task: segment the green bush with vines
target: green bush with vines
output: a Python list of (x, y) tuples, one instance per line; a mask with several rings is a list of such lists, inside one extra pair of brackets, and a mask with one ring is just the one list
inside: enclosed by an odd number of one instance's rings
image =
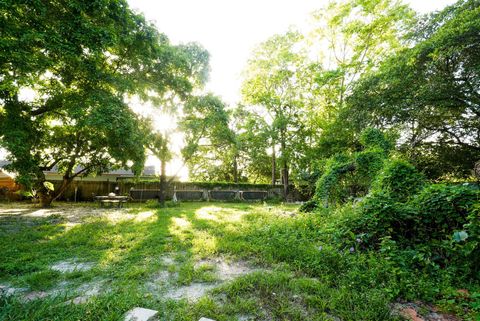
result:
[(394, 145), (392, 138), (377, 129), (371, 128), (367, 128), (362, 134), (359, 139), (362, 146), (363, 150), (350, 154), (339, 154), (335, 155), (328, 160), (325, 165), (323, 174), (317, 182), (314, 200), (319, 204), (326, 207), (334, 205), (339, 205), (343, 204), (349, 200), (365, 196), (368, 192), (378, 172), (382, 169), (384, 161), (387, 159)]

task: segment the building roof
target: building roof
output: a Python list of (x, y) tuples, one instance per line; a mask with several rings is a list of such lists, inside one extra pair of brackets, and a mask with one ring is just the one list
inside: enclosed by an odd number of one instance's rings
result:
[[(134, 177), (134, 173), (130, 170), (120, 169), (116, 170), (114, 170), (101, 174), (104, 175), (119, 176)], [(150, 165), (149, 166), (145, 166), (142, 175), (145, 176), (153, 176), (156, 174), (155, 167), (156, 166)], [(1, 169), (12, 162), (5, 160), (0, 160), (0, 171), (5, 172), (5, 171)], [(58, 173), (58, 169), (56, 166), (50, 170), (44, 172), (53, 174)], [(80, 171), (83, 168), (79, 166), (75, 169), (76, 172)]]

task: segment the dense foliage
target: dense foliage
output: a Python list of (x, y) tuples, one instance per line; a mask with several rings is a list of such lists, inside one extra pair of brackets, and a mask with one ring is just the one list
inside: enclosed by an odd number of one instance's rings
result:
[(459, 176), (468, 176), (474, 164), (480, 157), (480, 34), (480, 3), (475, 0), (458, 2), (442, 11), (420, 20), (414, 31), (415, 46), (403, 50), (383, 61), (377, 70), (363, 77), (357, 82), (341, 119), (343, 126), (347, 121), (356, 131), (368, 125), (383, 127), (395, 127), (401, 129), (403, 138), (400, 148), (409, 159), (431, 177), (438, 177), (447, 173)]
[[(208, 176), (251, 181), (292, 182), (304, 192), (313, 194), (315, 183), (323, 173), (326, 160), (337, 154), (352, 155), (366, 148), (360, 137), (364, 128), (371, 127), (396, 133), (398, 154), (418, 168), (428, 179), (461, 180), (469, 177), (474, 164), (480, 158), (479, 141), (479, 54), (480, 6), (478, 0), (461, 0), (439, 12), (420, 16), (398, 1), (385, 0), (353, 1), (334, 1), (314, 13), (311, 25), (302, 32), (292, 28), (283, 34), (274, 35), (262, 43), (254, 50), (245, 70), (242, 91), (243, 106), (229, 108), (228, 126), (236, 138), (226, 150), (225, 157), (217, 157), (217, 167), (207, 160), (213, 155), (222, 156), (215, 152), (215, 146), (197, 157), (197, 167), (191, 166), (192, 173), (204, 171), (210, 172)], [(231, 175), (236, 165), (237, 176)]]
[[(122, 167), (131, 168), (137, 173), (142, 170), (145, 159), (145, 149), (151, 128), (149, 122), (134, 113), (128, 105), (128, 97), (134, 97), (152, 101), (155, 105), (167, 108), (174, 99), (185, 99), (192, 89), (205, 80), (209, 55), (197, 45), (172, 46), (165, 35), (160, 33), (140, 15), (131, 11), (125, 1), (106, 0), (93, 2), (77, 1), (3, 1), (0, 6), (2, 33), (0, 44), (0, 146), (9, 151), (10, 169), (18, 173), (17, 180), (26, 187), (33, 187), (41, 198), (43, 204), (48, 205), (54, 197), (58, 197), (75, 177)], [(60, 189), (53, 191), (45, 180), (44, 172), (56, 168), (63, 175), (64, 183)]]

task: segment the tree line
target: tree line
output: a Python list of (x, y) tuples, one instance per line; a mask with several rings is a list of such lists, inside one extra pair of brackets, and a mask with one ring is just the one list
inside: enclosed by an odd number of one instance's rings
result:
[[(11, 170), (16, 171), (18, 183), (35, 191), (44, 206), (57, 198), (76, 177), (100, 173), (117, 168), (130, 168), (139, 174), (149, 152), (161, 159), (162, 186), (167, 183), (165, 168), (172, 157), (169, 134), (156, 132), (151, 121), (133, 112), (128, 102), (131, 97), (150, 102), (161, 111), (177, 115), (178, 129), (186, 135), (182, 156), (193, 180), (245, 182), (283, 184), (286, 197), (291, 183), (311, 194), (317, 181), (328, 169), (328, 159), (335, 155), (362, 152), (361, 132), (366, 128), (379, 128), (396, 142), (395, 148), (430, 179), (466, 179), (471, 173), (474, 163), (480, 159), (480, 2), (476, 0), (461, 0), (441, 11), (420, 16), (402, 2), (392, 0), (334, 1), (313, 13), (310, 28), (301, 32), (293, 27), (284, 33), (272, 36), (255, 49), (245, 69), (241, 90), (242, 100), (237, 106), (227, 106), (215, 93), (199, 94), (208, 78), (209, 53), (198, 44), (174, 45), (141, 15), (131, 10), (125, 1), (101, 0), (96, 2), (73, 1), (5, 1), (0, 4), (2, 35), (0, 42), (0, 147), (7, 149)], [(43, 172), (55, 167), (63, 174), (63, 185), (55, 191)], [(27, 99), (23, 95), (28, 88), (36, 94)]]

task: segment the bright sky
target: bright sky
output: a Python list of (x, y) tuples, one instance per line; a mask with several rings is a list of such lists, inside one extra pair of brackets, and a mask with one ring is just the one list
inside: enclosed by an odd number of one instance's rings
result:
[[(325, 0), (245, 0), (239, 1), (211, 0), (129, 0), (130, 6), (145, 15), (146, 19), (155, 23), (159, 30), (167, 35), (173, 43), (197, 42), (204, 46), (211, 54), (211, 67), (210, 80), (207, 89), (222, 97), (226, 102), (233, 104), (239, 100), (240, 74), (244, 68), (252, 50), (257, 44), (277, 33), (281, 33), (287, 30), (289, 26), (302, 26), (309, 20), (309, 13), (324, 6), (329, 1)], [(414, 10), (423, 13), (441, 9), (447, 5), (456, 2), (453, 0), (406, 0)]]

